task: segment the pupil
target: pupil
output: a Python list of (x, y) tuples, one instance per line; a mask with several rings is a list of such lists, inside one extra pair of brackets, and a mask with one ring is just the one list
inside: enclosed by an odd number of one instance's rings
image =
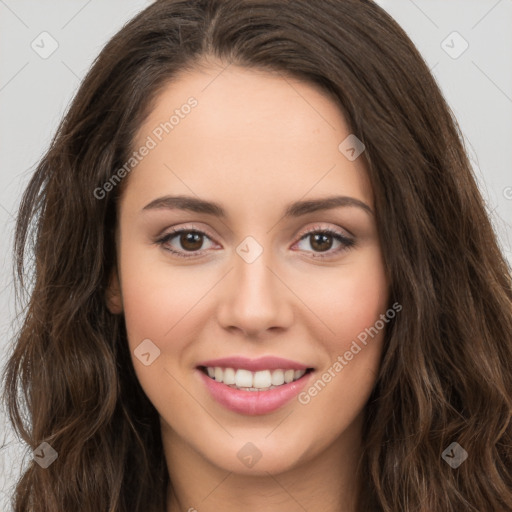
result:
[(182, 235), (180, 241), (183, 247), (187, 250), (191, 251), (196, 250), (200, 248), (202, 244), (202, 235), (198, 233), (187, 233)]
[[(313, 236), (313, 243), (311, 244), (314, 249), (320, 251), (327, 250), (331, 248), (332, 244), (331, 236), (326, 234), (316, 234), (314, 235)], [(319, 242), (320, 247), (315, 247), (315, 245)], [(327, 239), (327, 246), (325, 246), (326, 241)]]

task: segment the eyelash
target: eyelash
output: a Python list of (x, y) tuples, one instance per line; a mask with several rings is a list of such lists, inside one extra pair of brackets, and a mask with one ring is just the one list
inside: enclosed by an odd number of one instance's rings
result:
[[(184, 227), (184, 228), (175, 229), (156, 240), (156, 243), (161, 246), (167, 251), (181, 258), (200, 257), (204, 251), (193, 251), (188, 254), (168, 248), (165, 245), (174, 238), (183, 233), (190, 233), (204, 235), (211, 240), (212, 238), (206, 233), (197, 229)], [(356, 244), (355, 240), (349, 238), (339, 232), (332, 229), (315, 226), (301, 235), (298, 242), (299, 242), (313, 234), (327, 234), (333, 236), (333, 238), (342, 244), (342, 246), (336, 250), (325, 252), (330, 256), (353, 248)], [(315, 253), (311, 250), (306, 252), (313, 252), (315, 258), (321, 259), (329, 257), (322, 255), (325, 253)]]

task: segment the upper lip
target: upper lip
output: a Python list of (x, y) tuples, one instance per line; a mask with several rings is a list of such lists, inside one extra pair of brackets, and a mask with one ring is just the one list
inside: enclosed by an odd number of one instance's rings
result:
[(251, 359), (240, 356), (234, 356), (223, 358), (215, 359), (204, 361), (198, 364), (199, 367), (211, 367), (232, 368), (249, 370), (253, 372), (257, 371), (283, 369), (306, 370), (311, 367), (292, 360), (271, 356), (266, 356), (255, 359)]

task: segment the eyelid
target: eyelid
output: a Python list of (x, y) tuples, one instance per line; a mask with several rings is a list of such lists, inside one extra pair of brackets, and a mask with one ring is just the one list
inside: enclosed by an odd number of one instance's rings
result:
[[(213, 242), (218, 243), (215, 236), (210, 232), (208, 228), (198, 227), (197, 225), (190, 224), (180, 225), (177, 227), (174, 226), (170, 228), (167, 228), (155, 237), (155, 242), (171, 236), (172, 235), (178, 235), (184, 232), (197, 232), (201, 234), (205, 235)], [(197, 251), (198, 254), (201, 251)]]
[(328, 227), (317, 224), (311, 227), (310, 227), (303, 231), (298, 236), (298, 240), (291, 246), (294, 247), (309, 236), (315, 233), (321, 233), (328, 234), (335, 239), (341, 246), (334, 250), (330, 249), (324, 252), (306, 251), (310, 256), (313, 259), (321, 261), (324, 260), (328, 261), (330, 259), (338, 257), (342, 254), (357, 246), (357, 242), (356, 237), (350, 233), (349, 237), (341, 231), (349, 232), (338, 227), (334, 228), (332, 227)]
[[(296, 236), (300, 240), (306, 235), (312, 232), (323, 231), (331, 232), (331, 231), (347, 238), (355, 238), (353, 234), (347, 229), (338, 227), (334, 228), (319, 224), (316, 224), (299, 232)], [(207, 235), (210, 239), (215, 240), (216, 237), (206, 228), (196, 226), (198, 225), (187, 224), (177, 227), (167, 228), (169, 231), (164, 230), (163, 232), (156, 236), (157, 240), (174, 233), (184, 231), (193, 231), (200, 232)], [(346, 232), (349, 236), (346, 236), (342, 231)]]
[[(320, 232), (332, 232), (337, 234), (344, 238), (348, 239), (352, 239), (356, 237), (350, 232), (346, 229), (337, 227), (334, 228), (319, 224), (316, 224), (311, 227), (307, 228), (298, 235), (299, 239), (301, 239), (305, 236), (311, 233)], [(341, 232), (344, 231), (345, 233)]]
[[(356, 243), (354, 235), (347, 230), (339, 227), (334, 228), (325, 226), (320, 224), (316, 224), (302, 231), (294, 238), (298, 239), (293, 243), (292, 247), (296, 245), (309, 235), (315, 233), (328, 233), (337, 238), (340, 243), (345, 243), (345, 246), (333, 251), (329, 250), (324, 253), (320, 252), (306, 251), (312, 253), (314, 258), (320, 259), (324, 258), (327, 259), (353, 247)], [(183, 232), (195, 232), (204, 235), (214, 243), (218, 243), (215, 238), (207, 228), (200, 228), (192, 224), (185, 224), (178, 227), (173, 227), (166, 231), (156, 237), (155, 243), (159, 244), (163, 246), (166, 239), (171, 239)], [(164, 249), (180, 257), (187, 258), (201, 257), (208, 249), (188, 252), (189, 254), (171, 249)], [(344, 233), (342, 231), (348, 232), (348, 236)]]

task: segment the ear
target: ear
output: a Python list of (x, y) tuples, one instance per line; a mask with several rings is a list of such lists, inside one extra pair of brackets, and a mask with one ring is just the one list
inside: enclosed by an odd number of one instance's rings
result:
[(121, 291), (120, 282), (117, 270), (117, 267), (114, 267), (110, 276), (109, 285), (108, 285), (105, 298), (106, 300), (107, 307), (112, 314), (121, 314), (123, 311), (123, 304)]

